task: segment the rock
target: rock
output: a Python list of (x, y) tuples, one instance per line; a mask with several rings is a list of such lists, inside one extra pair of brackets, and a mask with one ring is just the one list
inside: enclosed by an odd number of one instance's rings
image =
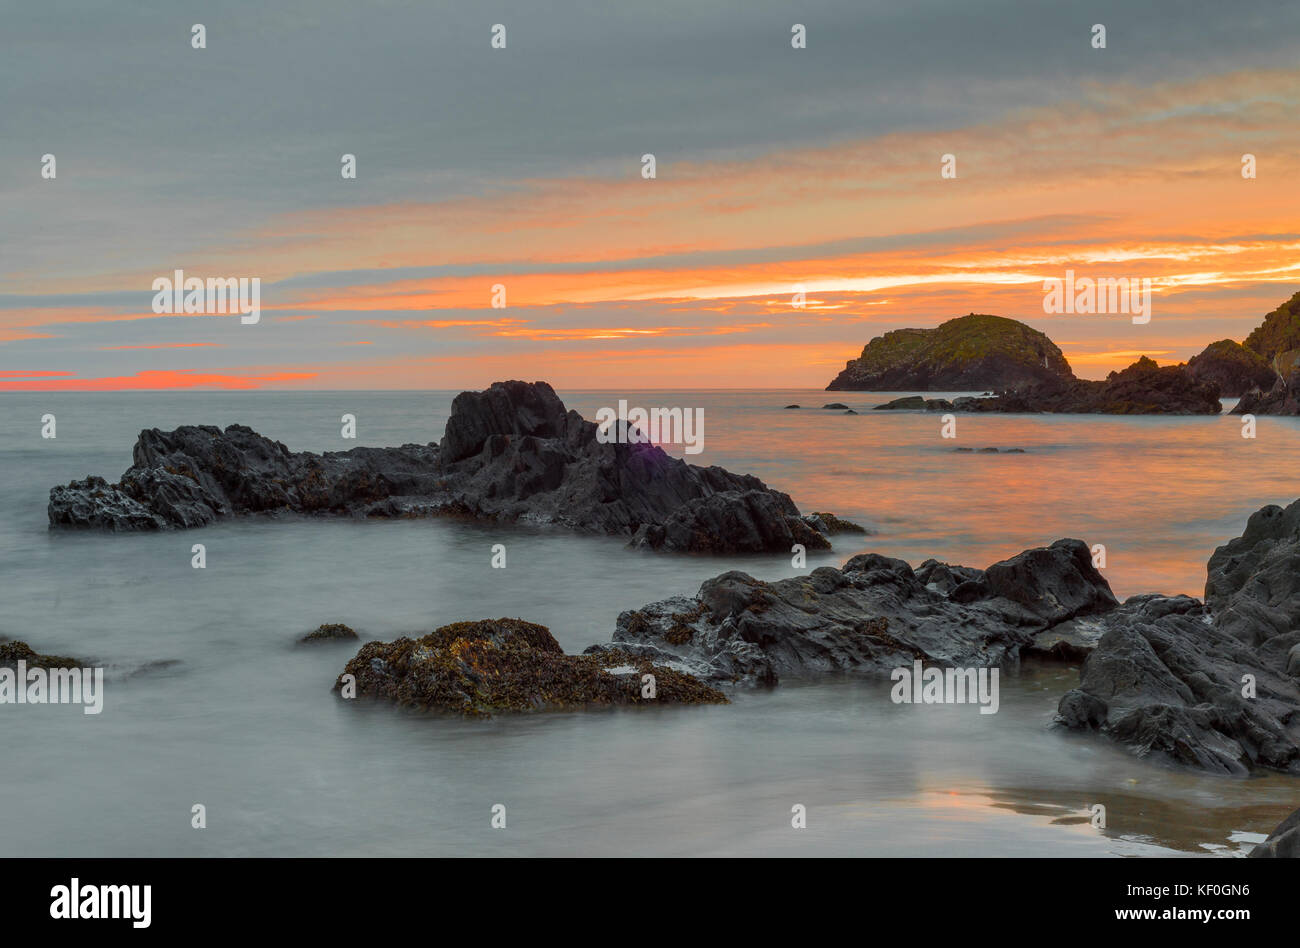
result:
[(903, 561), (874, 554), (856, 555), (840, 569), (820, 567), (802, 576), (767, 583), (735, 570), (704, 581), (695, 597), (674, 597), (620, 614), (611, 644), (587, 650), (620, 649), (710, 681), (770, 685), (783, 678), (839, 672), (885, 675), (916, 660), (948, 667), (992, 666), (1014, 669), (1035, 634), (1066, 620), (1116, 607), (1107, 583), (1092, 566), (1088, 548), (1079, 540), (1061, 540), (1046, 548), (1027, 551), (982, 571), (927, 561), (918, 575)]
[(52, 488), (47, 513), (51, 525), (119, 531), (139, 531), (158, 530), (167, 526), (166, 520), (160, 515), (153, 512), (115, 485), (110, 485), (101, 477), (88, 476), (84, 481), (71, 481), (66, 487), (58, 486)]
[[(513, 618), (448, 624), (418, 639), (400, 638), (390, 643), (374, 642), (365, 643), (335, 682), (334, 691), (343, 692), (345, 674), (355, 676), (357, 696), (389, 701), (402, 707), (480, 717), (503, 713), (577, 709), (594, 706), (727, 703), (723, 693), (679, 671), (655, 665), (641, 657), (613, 650), (596, 655), (566, 655), (546, 627)], [(654, 675), (655, 697), (643, 697), (643, 675)]]
[(840, 403), (831, 403), (823, 405), (823, 409), (840, 410), (844, 410), (848, 408), (847, 405)]
[(789, 405), (785, 406), (785, 409), (798, 409), (802, 406), (795, 404), (791, 404), (793, 405)]
[(848, 415), (856, 415), (860, 413), (850, 409), (843, 412), (843, 414)]
[(1216, 549), (1209, 561), (1204, 603), (1189, 597), (1137, 596), (1095, 621), (1102, 634), (1082, 665), (1079, 689), (1062, 699), (1057, 722), (1079, 728), (1079, 692), (1099, 701), (1105, 708), (1094, 715), (1096, 729), (1129, 746), (1141, 757), (1152, 757), (1211, 773), (1241, 776), (1262, 769), (1300, 774), (1300, 687), (1291, 672), (1293, 651), (1300, 640), (1300, 507), (1300, 500), (1285, 509), (1270, 505), (1252, 515), (1242, 536)]
[(83, 663), (76, 659), (64, 656), (46, 655), (37, 653), (25, 642), (16, 640), (0, 641), (0, 667), (16, 668), (19, 661), (24, 661), (27, 668), (59, 669), (83, 667)]
[(788, 552), (793, 544), (799, 543), (811, 550), (829, 549), (832, 545), (814, 526), (800, 516), (788, 497), (764, 490), (751, 490), (742, 492), (724, 492), (692, 500), (674, 510), (658, 523), (640, 525), (629, 543), (633, 548), (698, 553), (756, 553), (776, 551)]
[(823, 512), (814, 512), (803, 517), (804, 521), (820, 533), (826, 536), (832, 536), (842, 533), (866, 534), (868, 531), (860, 525), (842, 519), (831, 513)]
[(1248, 854), (1250, 858), (1300, 858), (1300, 810), (1296, 810), (1274, 829), (1264, 841), (1258, 845)]
[(951, 410), (954, 406), (954, 402), (944, 399), (926, 399), (921, 396), (907, 396), (873, 407), (873, 410), (909, 410), (942, 411)]
[(1034, 413), (1159, 414), (1218, 414), (1222, 411), (1217, 385), (1209, 381), (1196, 381), (1182, 364), (1161, 367), (1145, 356), (1120, 372), (1113, 372), (1103, 381), (1076, 380), (1047, 382), (1014, 391), (1003, 392), (992, 398), (959, 398), (954, 401), (954, 410), (974, 412)]
[(1221, 397), (1238, 397), (1255, 388), (1267, 389), (1272, 386), (1275, 376), (1266, 359), (1232, 340), (1224, 339), (1210, 344), (1199, 354), (1188, 361), (1187, 370), (1190, 376), (1197, 381), (1210, 381), (1217, 384)]
[[(548, 524), (577, 532), (625, 537), (639, 547), (672, 551), (787, 552), (794, 541), (816, 550), (827, 548), (829, 542), (806, 523), (790, 498), (754, 477), (685, 463), (646, 443), (601, 443), (595, 425), (565, 407), (548, 384), (511, 381), (456, 396), (442, 443), (314, 454), (294, 451), (245, 427), (185, 426), (170, 432), (143, 430), (133, 451), (133, 464), (113, 486), (96, 477), (51, 490), (48, 514), (51, 525), (123, 530), (199, 527), (234, 515), (286, 513), (364, 517), (464, 516), (498, 522)], [(634, 432), (619, 422), (623, 442)]]
[(1284, 509), (1271, 504), (1251, 515), (1241, 536), (1217, 548), (1208, 561), (1205, 602), (1214, 616), (1216, 626), (1251, 646), (1265, 649), (1278, 671), (1285, 672), (1289, 649), (1300, 640), (1300, 500)]
[(1269, 362), (1276, 356), (1287, 351), (1300, 348), (1300, 291), (1265, 317), (1261, 325), (1251, 332), (1244, 342), (1243, 347), (1254, 352)]
[[(1244, 394), (1233, 408), (1231, 413), (1239, 415), (1300, 415), (1300, 369), (1290, 368), (1286, 373), (1277, 375), (1271, 388), (1262, 391), (1258, 388), (1252, 389)], [(1292, 363), (1289, 352), (1286, 359), (1278, 358), (1279, 368), (1283, 362)], [(1300, 350), (1296, 350), (1295, 356), (1300, 357)]]
[(1073, 374), (1061, 351), (1046, 335), (1018, 321), (997, 316), (972, 314), (947, 321), (932, 329), (898, 329), (871, 340), (858, 358), (848, 362), (845, 368), (826, 389), (860, 391), (1009, 389), (1045, 381), (1073, 379)]
[(317, 629), (300, 639), (300, 643), (312, 643), (324, 641), (354, 640), (358, 638), (357, 633), (351, 628), (344, 624), (337, 623), (333, 624), (322, 624)]

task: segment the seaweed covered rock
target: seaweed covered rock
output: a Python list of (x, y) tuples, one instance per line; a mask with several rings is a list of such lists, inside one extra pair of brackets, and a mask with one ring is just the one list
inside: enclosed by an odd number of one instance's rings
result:
[(59, 669), (82, 667), (82, 662), (76, 659), (64, 656), (48, 655), (39, 654), (25, 642), (17, 640), (0, 641), (0, 667), (15, 668), (20, 660), (29, 668)]
[(1080, 540), (1060, 540), (1049, 547), (1027, 551), (983, 570), (927, 562), (918, 576), (906, 562), (874, 554), (856, 555), (840, 569), (820, 567), (803, 576), (767, 582), (735, 570), (704, 581), (695, 597), (676, 596), (619, 615), (611, 644), (591, 647), (589, 654), (609, 650), (631, 652), (711, 681), (772, 685), (784, 677), (805, 677), (837, 671), (884, 675), (917, 659), (936, 665), (1017, 667), (1022, 650), (1031, 645), (1038, 634), (1077, 617), (1105, 612), (1118, 605), (1107, 584), (1092, 565), (1088, 549)]
[(855, 359), (827, 386), (827, 390), (863, 391), (1008, 389), (1050, 380), (1067, 380), (1074, 376), (1060, 349), (1044, 334), (1019, 321), (987, 314), (971, 314), (946, 321), (933, 329), (899, 329), (872, 339)]
[(198, 527), (229, 516), (282, 513), (367, 517), (464, 516), (500, 522), (548, 524), (579, 532), (627, 537), (635, 546), (659, 550), (721, 553), (787, 551), (796, 541), (813, 550), (830, 545), (823, 534), (803, 519), (790, 497), (751, 476), (734, 474), (716, 466), (700, 467), (672, 457), (621, 422), (617, 437), (601, 439), (595, 424), (566, 409), (549, 384), (512, 381), (456, 396), (441, 443), (323, 453), (294, 452), (244, 426), (184, 426), (173, 431), (143, 430), (135, 446), (132, 465), (115, 485), (96, 477), (51, 490), (48, 513), (50, 525), (125, 530)]
[[(546, 627), (515, 618), (451, 623), (420, 638), (365, 643), (336, 681), (334, 690), (345, 694), (346, 676), (354, 676), (356, 695), (389, 701), (404, 707), (479, 717), (511, 712), (579, 709), (596, 706), (727, 703), (722, 692), (678, 670), (655, 665), (645, 658), (616, 650), (596, 655), (566, 655)], [(653, 696), (649, 694), (647, 675), (653, 676)]]
[(339, 623), (321, 624), (316, 630), (315, 630), (302, 637), (299, 641), (305, 644), (329, 641), (356, 640), (358, 637), (356, 632), (347, 625)]

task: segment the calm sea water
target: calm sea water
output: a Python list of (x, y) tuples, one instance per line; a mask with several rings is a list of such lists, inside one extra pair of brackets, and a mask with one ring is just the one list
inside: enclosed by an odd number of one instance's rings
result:
[[(94, 473), (117, 479), (141, 427), (244, 423), (299, 450), (437, 441), (454, 393), (259, 393), (5, 394), (0, 415), (0, 635), (28, 641), (36, 650), (97, 660), (111, 668), (104, 713), (92, 717), (71, 706), (0, 706), (0, 856), (188, 855), (663, 854), (1096, 855), (1241, 853), (1300, 803), (1300, 783), (1279, 776), (1235, 781), (1160, 769), (1100, 740), (1048, 730), (1059, 695), (1078, 680), (1072, 667), (1031, 668), (1002, 682), (1001, 711), (891, 704), (886, 683), (842, 680), (736, 695), (731, 706), (549, 714), (470, 723), (341, 702), (329, 690), (352, 646), (296, 647), (295, 640), (322, 622), (345, 621), (368, 639), (417, 633), (454, 620), (514, 615), (546, 624), (571, 652), (609, 638), (618, 612), (675, 593), (693, 593), (704, 578), (734, 567), (768, 579), (794, 574), (788, 558), (706, 558), (632, 553), (617, 540), (447, 522), (239, 521), (192, 532), (134, 535), (50, 533), (45, 510), (49, 486)], [(1107, 546), (1107, 575), (1120, 597), (1143, 591), (1201, 594), (1206, 558), (1260, 506), (1296, 499), (1297, 419), (1260, 419), (1257, 439), (1243, 440), (1239, 418), (959, 416), (956, 441), (941, 439), (938, 415), (866, 412), (890, 393), (750, 392), (560, 393), (586, 417), (624, 397), (631, 405), (703, 407), (705, 452), (691, 460), (755, 474), (791, 494), (803, 510), (831, 510), (876, 530), (810, 562), (836, 564), (867, 549), (917, 562), (931, 556), (976, 567), (1067, 535)], [(1106, 804), (1108, 829), (1097, 831), (1085, 819), (1091, 803)], [(340, 415), (358, 416), (358, 442), (340, 440)], [(955, 446), (1023, 448), (1026, 454), (955, 453)], [(508, 569), (490, 570), (491, 544), (507, 544)], [(208, 569), (192, 570), (190, 546), (205, 543)], [(790, 828), (792, 805), (808, 807), (808, 829)], [(40, 417), (57, 415), (57, 439), (40, 438)], [(507, 829), (490, 828), (491, 807), (507, 806)], [(208, 828), (190, 828), (193, 804), (207, 807)], [(831, 400), (851, 405), (859, 416), (819, 408)]]

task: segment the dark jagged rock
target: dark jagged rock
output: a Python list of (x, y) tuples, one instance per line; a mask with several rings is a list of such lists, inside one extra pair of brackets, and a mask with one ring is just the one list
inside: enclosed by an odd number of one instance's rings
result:
[(846, 410), (848, 406), (841, 403), (829, 403), (824, 405), (823, 404), (823, 409), (840, 410)]
[(347, 625), (339, 623), (323, 624), (300, 639), (300, 643), (313, 643), (325, 641), (356, 640), (358, 637), (355, 631)]
[(1070, 619), (1114, 609), (1117, 603), (1103, 577), (1093, 568), (1088, 548), (1079, 540), (1059, 540), (1050, 547), (1028, 551), (981, 571), (927, 561), (917, 574), (906, 562), (874, 554), (855, 555), (842, 569), (820, 567), (803, 576), (767, 583), (735, 570), (705, 581), (695, 597), (674, 597), (620, 614), (612, 643), (587, 650), (594, 655), (609, 649), (627, 651), (711, 681), (770, 685), (782, 678), (833, 672), (884, 674), (918, 660), (944, 666), (990, 666), (1016, 668), (1021, 651), (1040, 633)]
[(1287, 368), (1284, 374), (1275, 374), (1272, 386), (1264, 390), (1257, 388), (1246, 392), (1232, 409), (1234, 415), (1300, 415), (1300, 349), (1275, 359), (1281, 372), (1284, 363)]
[(1291, 647), (1300, 642), (1300, 503), (1300, 499), (1284, 509), (1275, 505), (1266, 506), (1250, 517), (1242, 535), (1217, 548), (1208, 561), (1205, 600), (1218, 627), (1249, 645), (1265, 650), (1265, 657), (1280, 670), (1285, 670), (1286, 656)]
[(1209, 381), (1217, 384), (1221, 397), (1239, 397), (1253, 389), (1267, 389), (1271, 387), (1276, 377), (1267, 360), (1255, 352), (1228, 338), (1210, 344), (1200, 353), (1188, 361), (1187, 370), (1190, 376), (1197, 381)]
[(1300, 504), (1299, 500), (1285, 510), (1270, 505), (1252, 516), (1242, 536), (1218, 548), (1210, 558), (1204, 604), (1189, 597), (1139, 596), (1096, 621), (1101, 637), (1083, 664), (1079, 689), (1069, 692), (1061, 702), (1057, 719), (1068, 727), (1097, 729), (1132, 747), (1139, 756), (1159, 758), (1212, 773), (1243, 775), (1262, 768), (1300, 774), (1300, 693), (1291, 654), (1300, 640)]
[[(387, 700), (403, 707), (481, 717), (503, 713), (577, 709), (595, 706), (727, 703), (720, 691), (676, 670), (655, 665), (643, 658), (615, 650), (597, 655), (567, 655), (545, 626), (506, 618), (450, 624), (416, 640), (404, 637), (390, 643), (372, 641), (364, 645), (335, 682), (334, 691), (345, 694), (345, 676), (355, 676), (356, 696)], [(645, 696), (643, 675), (654, 675), (654, 697)]]
[(627, 443), (635, 432), (622, 422), (606, 444), (598, 437), (596, 425), (566, 408), (548, 384), (511, 381), (456, 396), (441, 443), (323, 453), (296, 452), (239, 424), (226, 428), (187, 426), (171, 431), (143, 430), (134, 448), (133, 463), (116, 485), (95, 477), (51, 490), (48, 514), (51, 525), (126, 530), (196, 527), (236, 515), (283, 512), (368, 517), (465, 516), (496, 521), (551, 524), (579, 532), (627, 537), (638, 547), (676, 551), (741, 552), (788, 551), (793, 543), (824, 550), (829, 542), (803, 519), (789, 496), (750, 476), (733, 474), (717, 466), (699, 467), (669, 456), (655, 444)]
[(1300, 858), (1300, 810), (1296, 810), (1274, 829), (1264, 841), (1256, 846), (1249, 854), (1249, 858)]
[(1198, 414), (1218, 415), (1222, 410), (1217, 385), (1210, 381), (1197, 381), (1183, 365), (1160, 366), (1145, 356), (1122, 371), (1110, 373), (1105, 381), (1073, 380), (1048, 382), (1014, 391), (1004, 391), (991, 398), (960, 397), (954, 400), (953, 407), (955, 411), (1020, 413), (1173, 414), (1187, 415)]
[(858, 358), (848, 362), (845, 369), (828, 385), (827, 390), (886, 391), (909, 390), (957, 390), (1010, 389), (1050, 380), (1073, 379), (1073, 374), (1061, 351), (1046, 335), (1018, 321), (992, 315), (973, 314), (949, 320), (932, 329), (900, 329), (870, 340)]
[(795, 404), (784, 406), (786, 410), (787, 409), (798, 409), (802, 406)]

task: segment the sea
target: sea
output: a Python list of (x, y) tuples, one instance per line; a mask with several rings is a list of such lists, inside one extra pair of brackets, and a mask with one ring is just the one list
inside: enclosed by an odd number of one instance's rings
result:
[[(621, 539), (448, 520), (238, 519), (199, 530), (138, 534), (50, 531), (46, 511), (49, 487), (95, 473), (116, 481), (142, 428), (242, 423), (299, 451), (438, 441), (456, 392), (235, 392), (7, 393), (0, 405), (0, 637), (24, 640), (39, 652), (73, 656), (106, 668), (103, 713), (88, 716), (79, 705), (0, 705), (0, 856), (477, 856), (512, 855), (1241, 856), (1300, 804), (1300, 782), (1278, 775), (1239, 779), (1200, 775), (1141, 760), (1106, 739), (1052, 728), (1058, 698), (1079, 680), (1074, 665), (1030, 665), (1001, 677), (999, 712), (980, 715), (978, 706), (893, 704), (888, 681), (842, 677), (732, 693), (730, 705), (555, 712), (470, 721), (342, 700), (330, 690), (358, 643), (297, 644), (322, 622), (352, 625), (363, 640), (416, 636), (448, 622), (502, 616), (544, 623), (569, 652), (610, 639), (618, 613), (674, 594), (692, 595), (706, 578), (734, 568), (768, 580), (801, 573), (789, 556), (697, 556), (629, 551)], [(808, 554), (808, 566), (838, 565), (861, 551), (981, 567), (1066, 536), (1105, 547), (1104, 573), (1117, 595), (1203, 593), (1206, 560), (1262, 506), (1296, 500), (1300, 418), (1261, 418), (1249, 439), (1239, 417), (960, 415), (946, 438), (940, 414), (870, 410), (900, 394), (771, 389), (738, 391), (559, 391), (566, 404), (589, 418), (618, 404), (702, 411), (704, 449), (687, 460), (760, 476), (807, 511), (830, 511), (871, 531), (835, 537), (833, 552)], [(341, 438), (345, 414), (356, 416), (356, 440)], [(506, 547), (506, 568), (491, 568), (495, 544)], [(44, 415), (55, 416), (55, 438), (42, 437)], [(192, 567), (196, 543), (204, 544), (205, 569)]]

